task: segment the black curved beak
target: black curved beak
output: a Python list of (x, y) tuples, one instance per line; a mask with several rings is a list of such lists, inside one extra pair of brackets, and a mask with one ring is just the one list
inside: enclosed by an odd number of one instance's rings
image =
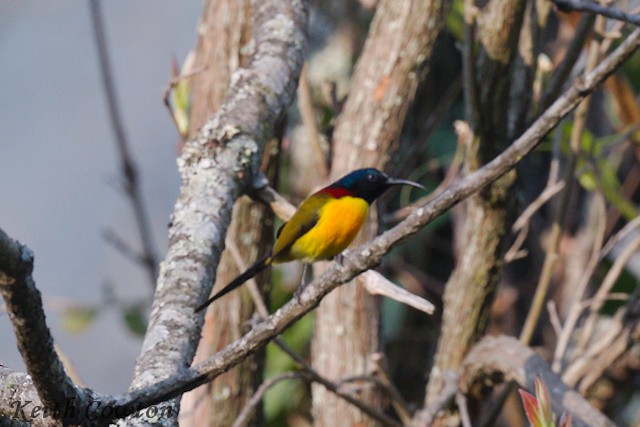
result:
[(422, 189), (426, 190), (426, 188), (420, 184), (417, 183), (412, 181), (402, 179), (388, 178), (387, 181), (387, 185), (408, 185)]

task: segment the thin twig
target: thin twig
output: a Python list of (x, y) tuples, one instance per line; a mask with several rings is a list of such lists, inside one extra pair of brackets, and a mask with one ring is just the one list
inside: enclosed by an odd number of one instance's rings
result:
[(549, 316), (550, 322), (557, 337), (562, 333), (562, 326), (555, 301), (551, 300), (547, 302), (547, 309)]
[(589, 13), (585, 13), (582, 17), (577, 26), (573, 38), (567, 47), (565, 55), (562, 61), (556, 68), (552, 76), (548, 86), (542, 97), (540, 104), (540, 110), (544, 111), (550, 105), (556, 100), (563, 86), (567, 80), (571, 72), (583, 49), (583, 47), (594, 24), (596, 15)]
[(609, 239), (600, 252), (600, 260), (604, 259), (612, 249), (628, 236), (628, 235), (634, 231), (637, 231), (640, 226), (640, 216), (638, 216), (630, 221), (621, 229), (613, 236)]
[(158, 258), (156, 254), (155, 245), (148, 215), (144, 204), (140, 186), (138, 171), (130, 151), (128, 139), (125, 132), (118, 105), (110, 62), (101, 8), (99, 0), (91, 0), (90, 5), (96, 48), (98, 53), (103, 86), (107, 101), (109, 114), (116, 144), (119, 152), (121, 164), (121, 170), (126, 183), (125, 187), (126, 193), (132, 204), (142, 245), (143, 258), (151, 288), (155, 288), (158, 275)]
[(559, 181), (545, 188), (541, 194), (530, 204), (523, 211), (512, 227), (512, 232), (519, 232), (513, 244), (506, 253), (504, 257), (506, 262), (511, 262), (522, 257), (522, 254), (526, 255), (526, 251), (520, 249), (528, 234), (529, 226), (529, 222), (532, 216), (553, 197), (564, 188), (565, 184), (563, 181)]
[(466, 396), (460, 392), (455, 393), (455, 400), (459, 410), (463, 427), (472, 427), (472, 426), (468, 409)]
[(589, 283), (601, 258), (600, 254), (605, 235), (606, 227), (605, 214), (606, 208), (604, 198), (599, 192), (594, 194), (596, 206), (599, 211), (598, 215), (600, 220), (596, 232), (596, 237), (590, 258), (581, 276), (577, 286), (572, 292), (572, 296), (576, 303), (569, 305), (571, 307), (561, 332), (558, 337), (553, 359), (552, 368), (556, 373), (560, 372), (562, 365), (562, 361), (565, 352), (569, 344), (571, 337), (584, 308), (581, 304), (577, 303), (582, 299)]
[(287, 372), (273, 377), (263, 382), (247, 402), (232, 425), (232, 427), (240, 427), (246, 424), (250, 416), (262, 399), (265, 393), (272, 387), (279, 382), (290, 379), (303, 379), (303, 374), (296, 372)]
[(630, 23), (637, 26), (640, 26), (640, 16), (636, 14), (632, 14), (614, 7), (604, 7), (595, 2), (588, 1), (568, 0), (552, 0), (562, 12), (577, 11), (581, 11), (590, 12), (610, 18)]
[(474, 39), (475, 25), (477, 10), (474, 0), (464, 0), (464, 41), (462, 54), (463, 64), (462, 72), (464, 81), (465, 115), (469, 121), (471, 128), (475, 128), (478, 124), (479, 104), (476, 80), (474, 46), (475, 46)]
[(588, 370), (592, 368), (591, 364), (598, 355), (608, 350), (613, 342), (623, 333), (625, 326), (622, 321), (626, 311), (624, 307), (617, 311), (608, 328), (602, 333), (598, 337), (586, 351), (582, 353), (578, 352), (578, 356), (564, 371), (562, 375), (563, 382), (572, 387), (578, 383), (580, 377)]
[(139, 253), (134, 249), (110, 227), (102, 231), (102, 236), (106, 242), (112, 246), (115, 250), (128, 259), (133, 261), (139, 264), (143, 267), (148, 268), (147, 262), (144, 255)]
[[(538, 321), (543, 309), (547, 293), (550, 286), (554, 269), (559, 256), (560, 242), (563, 231), (567, 224), (567, 211), (572, 196), (575, 183), (574, 176), (580, 150), (580, 141), (585, 128), (590, 97), (585, 97), (577, 107), (570, 140), (571, 151), (569, 155), (569, 163), (566, 168), (564, 178), (565, 185), (560, 202), (554, 216), (549, 245), (547, 249), (543, 266), (533, 300), (520, 336), (521, 341), (526, 344), (530, 343)], [(591, 45), (586, 71), (589, 72), (595, 68), (600, 55), (598, 42), (594, 40)], [(595, 27), (600, 27), (604, 25), (603, 19), (599, 16)]]
[(581, 351), (591, 337), (599, 311), (606, 300), (608, 295), (628, 262), (631, 258), (640, 248), (640, 236), (631, 241), (619, 256), (617, 256), (613, 265), (610, 269), (593, 299), (593, 303), (589, 305), (591, 313), (585, 322), (580, 339), (578, 340), (577, 347), (578, 351)]
[(407, 425), (411, 419), (411, 412), (408, 404), (392, 381), (389, 375), (386, 360), (384, 354), (380, 352), (372, 354), (371, 359), (375, 368), (374, 372), (380, 381), (391, 400), (393, 406), (402, 421), (403, 425)]

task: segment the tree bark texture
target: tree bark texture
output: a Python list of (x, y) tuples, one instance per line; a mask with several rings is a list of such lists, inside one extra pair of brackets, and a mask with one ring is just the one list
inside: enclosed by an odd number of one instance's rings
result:
[[(192, 102), (191, 117), (191, 138), (221, 106), (232, 74), (245, 60), (241, 53), (242, 46), (249, 39), (251, 10), (249, 0), (207, 0), (199, 27), (194, 68), (196, 72), (191, 81)], [(207, 384), (184, 395), (181, 404), (180, 424), (184, 426), (217, 425), (231, 425), (262, 380), (263, 352), (258, 352), (236, 367)], [(201, 339), (193, 363), (197, 364), (244, 334), (254, 309), (251, 299), (243, 292), (235, 292), (225, 297), (225, 301), (211, 306), (206, 313)], [(263, 242), (270, 241), (271, 233), (271, 214), (264, 205), (252, 203), (247, 198), (241, 198), (235, 204), (226, 240), (234, 245), (247, 263), (261, 256), (265, 248)], [(240, 273), (236, 262), (227, 248), (222, 254), (216, 278), (214, 289), (227, 283)], [(266, 275), (260, 275), (256, 278), (260, 283)]]
[[(353, 85), (335, 130), (331, 175), (334, 180), (357, 168), (368, 166), (384, 169), (397, 147), (407, 109), (415, 94), (418, 83), (425, 74), (427, 62), (438, 34), (443, 25), (446, 2), (417, 0), (385, 0), (379, 4), (362, 54), (356, 66), (352, 79)], [(313, 344), (313, 365), (321, 374), (335, 381), (347, 376), (366, 374), (371, 368), (370, 356), (379, 350), (379, 328), (380, 314), (378, 298), (369, 294), (363, 286), (353, 283), (331, 293), (317, 310), (315, 336)], [(349, 425), (375, 425), (373, 421), (356, 408), (326, 391), (322, 386), (313, 385), (313, 414), (317, 426)], [(381, 397), (372, 385), (364, 384), (356, 390), (358, 398), (376, 407), (381, 406)], [(373, 208), (370, 212), (370, 220), (356, 239), (357, 244), (368, 241), (377, 234), (377, 216)]]
[[(515, 180), (515, 171), (511, 171), (486, 189), (470, 198), (464, 205), (463, 223), (456, 226), (458, 257), (456, 267), (445, 288), (442, 326), (435, 358), (426, 392), (426, 407), (437, 400), (445, 383), (446, 371), (457, 371), (470, 348), (481, 336), (487, 324), (488, 312), (497, 283), (502, 271), (502, 261), (507, 233), (511, 226), (513, 207), (512, 186)], [(465, 173), (472, 172), (496, 156), (522, 128), (522, 111), (527, 111), (520, 103), (529, 103), (531, 90), (532, 60), (538, 53), (532, 51), (533, 39), (531, 35), (523, 36), (522, 48), (529, 53), (525, 55), (518, 50), (520, 31), (531, 31), (531, 26), (522, 26), (527, 2), (522, 0), (509, 2), (494, 0), (486, 4), (477, 14), (477, 37), (480, 49), (477, 60), (471, 56), (465, 57), (465, 69), (475, 71), (465, 74), (467, 114), (474, 134), (465, 143)], [(440, 419), (442, 425), (455, 425), (459, 421)], [(464, 43), (476, 43), (471, 35)], [(464, 47), (469, 53), (474, 51), (472, 45)]]
[[(135, 390), (171, 376), (192, 362), (204, 317), (198, 316), (195, 323), (193, 309), (208, 296), (215, 278), (234, 201), (243, 185), (249, 185), (257, 174), (261, 150), (273, 131), (273, 126), (292, 99), (303, 60), (307, 9), (305, 1), (286, 1), (252, 1), (252, 41), (246, 65), (234, 72), (229, 90), (221, 108), (200, 130), (197, 136), (186, 144), (178, 163), (182, 180), (180, 194), (171, 219), (168, 252), (161, 266), (157, 289), (141, 354), (137, 361), (131, 389)], [(172, 425), (175, 419), (146, 420), (146, 422)], [(179, 405), (176, 399), (168, 403), (174, 414), (178, 413)]]

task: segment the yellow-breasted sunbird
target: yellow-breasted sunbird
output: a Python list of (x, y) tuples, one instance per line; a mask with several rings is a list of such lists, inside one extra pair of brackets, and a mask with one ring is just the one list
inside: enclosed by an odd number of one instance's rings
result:
[(282, 263), (297, 260), (307, 263), (329, 259), (339, 254), (353, 241), (366, 219), (369, 206), (388, 189), (397, 185), (409, 185), (425, 189), (421, 185), (411, 181), (392, 178), (374, 168), (366, 168), (353, 171), (330, 185), (308, 196), (301, 204), (290, 220), (279, 229), (272, 252), (256, 262), (197, 308), (196, 312), (200, 311), (217, 299), (238, 287), (272, 264)]

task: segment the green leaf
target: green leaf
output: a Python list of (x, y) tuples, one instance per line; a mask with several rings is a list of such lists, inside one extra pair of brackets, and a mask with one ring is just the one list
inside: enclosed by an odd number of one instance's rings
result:
[(553, 418), (553, 414), (551, 410), (551, 401), (548, 389), (542, 380), (538, 377), (536, 377), (534, 383), (535, 381), (535, 390), (538, 401), (538, 408), (544, 424), (545, 426), (554, 427)]
[(192, 51), (185, 60), (178, 76), (177, 69), (177, 65), (174, 59), (174, 78), (178, 78), (177, 82), (172, 91), (170, 96), (174, 119), (181, 135), (185, 136), (189, 133), (190, 125), (191, 91), (191, 87), (189, 75), (192, 71), (195, 59), (195, 56)]
[(147, 326), (147, 319), (143, 312), (142, 308), (136, 305), (128, 307), (123, 310), (123, 318), (128, 329), (134, 334), (139, 336), (143, 336), (146, 332)]
[(84, 332), (93, 322), (97, 316), (99, 310), (94, 307), (72, 306), (67, 308), (63, 311), (62, 318), (62, 324), (64, 329), (68, 332), (74, 334), (78, 334)]
[(598, 166), (598, 175), (600, 179), (600, 185), (606, 200), (614, 206), (626, 219), (630, 220), (636, 217), (638, 214), (636, 207), (625, 198), (624, 198), (620, 192), (621, 185), (618, 179), (615, 168), (613, 166), (607, 159), (600, 159), (597, 164)]
[(580, 174), (578, 178), (580, 185), (588, 191), (594, 191), (598, 186), (598, 181), (593, 171), (589, 168)]
[(449, 32), (454, 35), (455, 38), (460, 41), (463, 39), (464, 27), (464, 2), (460, 0), (454, 1), (450, 11), (447, 16), (446, 21), (446, 26)]

